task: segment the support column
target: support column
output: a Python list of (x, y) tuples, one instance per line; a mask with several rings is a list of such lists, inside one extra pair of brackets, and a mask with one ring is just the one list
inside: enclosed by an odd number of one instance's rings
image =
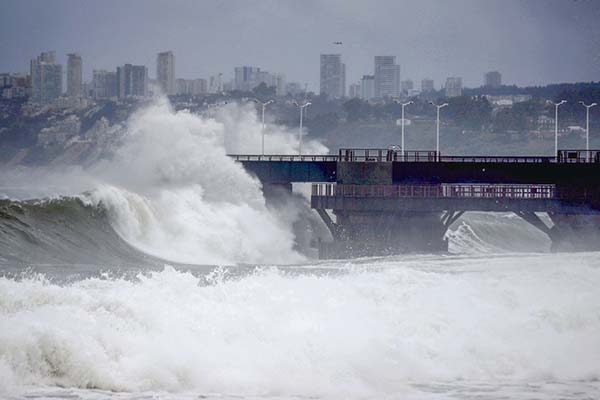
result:
[[(463, 212), (448, 212), (442, 216), (440, 212), (399, 212), (334, 210), (337, 222), (328, 225), (335, 234), (333, 243), (321, 244), (328, 248), (320, 253), (330, 258), (348, 258), (370, 256), (381, 256), (414, 252), (447, 252), (448, 244), (444, 236), (449, 227)], [(324, 213), (329, 217), (322, 209), (320, 215)]]

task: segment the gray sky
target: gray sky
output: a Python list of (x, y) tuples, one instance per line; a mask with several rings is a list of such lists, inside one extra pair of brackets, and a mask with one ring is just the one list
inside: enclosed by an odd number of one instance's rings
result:
[[(27, 72), (29, 60), (44, 50), (56, 50), (61, 63), (66, 64), (66, 53), (79, 52), (83, 56), (85, 78), (90, 79), (92, 69), (111, 69), (127, 62), (147, 65), (151, 76), (155, 76), (156, 52), (170, 49), (175, 52), (177, 77), (196, 78), (222, 72), (226, 78), (232, 77), (233, 66), (253, 65), (269, 71), (285, 73), (288, 81), (307, 83), (312, 90), (318, 89), (319, 53), (340, 52), (347, 67), (347, 84), (357, 81), (361, 75), (373, 73), (373, 55), (396, 55), (401, 68), (402, 79), (434, 78), (437, 88), (447, 76), (462, 76), (465, 86), (480, 86), (484, 71), (500, 70), (506, 84), (530, 85), (560, 82), (600, 80), (600, 0), (423, 0), (413, 1), (391, 0), (195, 0), (107, 0), (97, 1), (75, 0), (2, 0), (0, 7), (0, 72)], [(343, 46), (332, 45), (333, 41), (343, 41)]]

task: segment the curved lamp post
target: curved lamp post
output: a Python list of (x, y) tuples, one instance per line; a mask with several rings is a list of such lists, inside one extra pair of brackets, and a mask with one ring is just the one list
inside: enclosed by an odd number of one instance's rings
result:
[(302, 141), (303, 121), (303, 113), (305, 108), (311, 105), (311, 102), (304, 102), (303, 104), (297, 103), (295, 100), (292, 104), (300, 108), (300, 115), (299, 136), (299, 155), (302, 155)]
[(261, 155), (265, 156), (265, 110), (268, 105), (274, 102), (274, 100), (270, 100), (266, 102), (263, 103), (263, 102), (257, 99), (253, 99), (254, 102), (258, 104), (262, 107), (262, 125), (261, 146)]

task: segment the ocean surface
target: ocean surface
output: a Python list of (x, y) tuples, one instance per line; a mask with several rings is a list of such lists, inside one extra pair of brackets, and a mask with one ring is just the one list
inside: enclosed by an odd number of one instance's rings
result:
[[(547, 237), (512, 214), (467, 213), (449, 229), (449, 254), (418, 254), (339, 261), (318, 261), (311, 257), (310, 241), (324, 232), (298, 187), (298, 194), (276, 205), (266, 205), (258, 182), (226, 156), (231, 143), (260, 143), (261, 128), (253, 110), (230, 110), (219, 120), (208, 120), (159, 104), (133, 117), (121, 150), (113, 159), (87, 169), (0, 171), (0, 252), (0, 399), (577, 399), (600, 399), (600, 253), (551, 254)], [(269, 133), (280, 152), (293, 152), (293, 135), (271, 127)]]

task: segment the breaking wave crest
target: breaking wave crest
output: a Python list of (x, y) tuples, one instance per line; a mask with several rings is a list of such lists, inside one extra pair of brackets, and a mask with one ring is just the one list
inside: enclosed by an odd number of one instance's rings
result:
[(246, 395), (321, 395), (345, 393), (352, 396), (397, 392), (408, 382), (512, 380), (510, 381), (591, 380), (600, 378), (600, 307), (600, 265), (594, 254), (479, 258), (444, 258), (381, 262), (350, 268), (334, 264), (331, 274), (288, 274), (279, 269), (262, 269), (244, 276), (228, 277), (228, 270), (218, 269), (203, 278), (167, 267), (161, 272), (142, 274), (132, 280), (107, 276), (58, 285), (38, 275), (18, 279), (0, 278), (0, 386), (10, 390), (26, 385), (92, 388), (115, 391), (196, 391), (202, 393), (242, 393)]

